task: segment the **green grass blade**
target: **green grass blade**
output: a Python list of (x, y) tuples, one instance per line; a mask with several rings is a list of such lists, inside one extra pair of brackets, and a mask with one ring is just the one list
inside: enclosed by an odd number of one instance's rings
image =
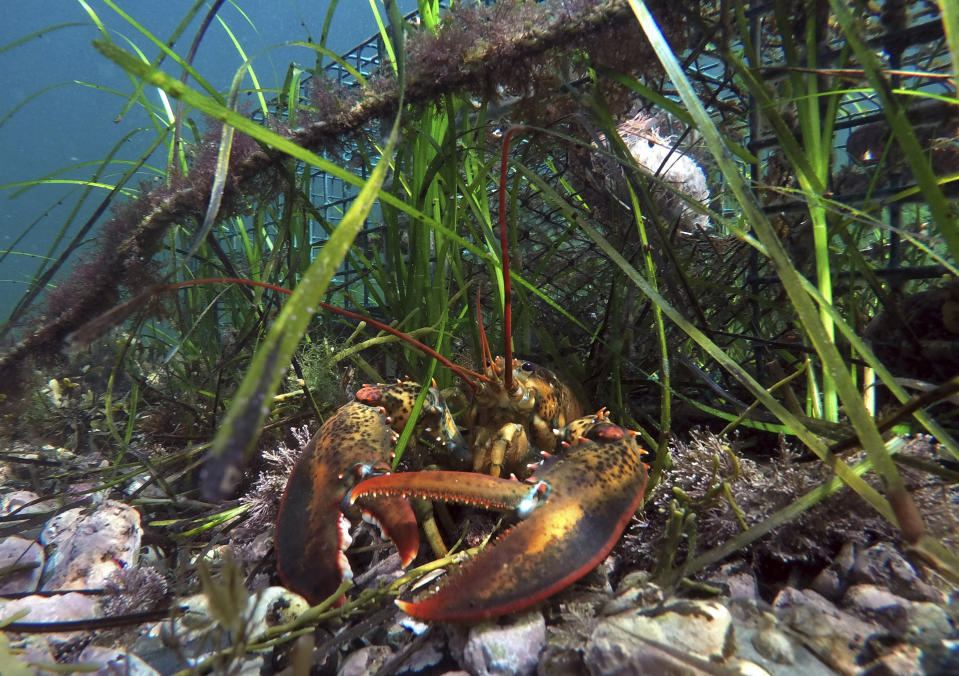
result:
[[(945, 240), (953, 259), (959, 261), (959, 218), (954, 204), (945, 198), (927, 155), (923, 150), (908, 118), (904, 107), (894, 95), (874, 50), (859, 39), (861, 28), (851, 14), (848, 4), (842, 0), (829, 0), (837, 20), (849, 45), (854, 51), (870, 83), (874, 88), (893, 133), (913, 174), (932, 215), (932, 219)], [(947, 31), (956, 27), (957, 20), (954, 9), (943, 16)], [(958, 57), (955, 50), (957, 37), (954, 33), (950, 38), (950, 47), (954, 65)], [(947, 0), (942, 5), (956, 4)]]
[(316, 311), (318, 301), (322, 300), (329, 283), (361, 229), (386, 176), (399, 131), (398, 115), (383, 156), (338, 226), (305, 273), (255, 354), (253, 361), (213, 442), (203, 484), (204, 493), (218, 499), (231, 493), (239, 479), (242, 466), (254, 450), (262, 424), (268, 412), (268, 402), (272, 400), (308, 325)]
[[(707, 145), (721, 169), (729, 187), (743, 211), (746, 221), (752, 225), (763, 244), (805, 330), (823, 363), (823, 367), (833, 379), (847, 414), (862, 444), (885, 483), (887, 493), (896, 497), (897, 514), (892, 514), (888, 503), (871, 488), (866, 489), (861, 480), (850, 485), (885, 516), (898, 526), (900, 510), (910, 519), (920, 519), (917, 514), (907, 514), (912, 504), (901, 477), (873, 420), (866, 409), (840, 355), (819, 318), (817, 309), (803, 286), (801, 277), (789, 259), (771, 224), (763, 213), (754, 194), (750, 191), (728, 151), (719, 132), (645, 5), (638, 0), (629, 0), (634, 13), (685, 105), (697, 123)], [(793, 421), (782, 418), (779, 412), (774, 411), (779, 418), (791, 425)], [(778, 402), (769, 397), (769, 403), (779, 408)], [(908, 538), (915, 537), (915, 532), (905, 534)], [(846, 480), (849, 473), (842, 473), (841, 477)], [(754, 393), (761, 396), (764, 392)]]

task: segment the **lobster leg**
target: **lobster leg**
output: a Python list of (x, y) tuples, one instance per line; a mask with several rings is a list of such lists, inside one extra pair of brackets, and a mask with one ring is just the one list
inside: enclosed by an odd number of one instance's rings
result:
[(550, 596), (586, 574), (608, 554), (640, 503), (647, 479), (646, 469), (640, 458), (643, 452), (630, 434), (611, 441), (585, 441), (526, 484), (499, 478), (460, 472), (432, 472), (374, 477), (358, 484), (352, 491), (351, 500), (367, 495), (422, 497), (475, 505), (501, 510), (515, 510), (523, 520), (486, 549), (443, 579), (427, 597), (410, 602), (396, 601), (409, 615), (430, 620), (474, 620), (521, 610)]

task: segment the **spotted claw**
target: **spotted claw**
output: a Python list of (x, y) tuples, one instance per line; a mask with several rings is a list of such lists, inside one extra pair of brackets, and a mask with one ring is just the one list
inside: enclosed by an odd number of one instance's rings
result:
[[(387, 468), (392, 450), (392, 431), (386, 422), (386, 412), (352, 401), (329, 419), (307, 444), (288, 481), (281, 505), (275, 531), (275, 544), (278, 572), (286, 587), (300, 594), (312, 603), (318, 603), (333, 594), (343, 579), (353, 577), (345, 552), (350, 543), (348, 532), (349, 523), (340, 510), (341, 502), (351, 487), (365, 473), (360, 469), (377, 465)], [(419, 539), (415, 516), (408, 502), (398, 497), (365, 498), (356, 506), (379, 524), (384, 534), (395, 543), (404, 566), (414, 558), (419, 548)]]
[(590, 571), (609, 553), (640, 503), (647, 479), (646, 468), (641, 459), (643, 451), (629, 434), (613, 435), (604, 420), (596, 435), (589, 435), (563, 457), (526, 483), (471, 473), (435, 471), (378, 476), (358, 483), (350, 499), (357, 500), (365, 496), (428, 498), (515, 512), (522, 520), (491, 545), (443, 579), (428, 594), (413, 601), (396, 601), (402, 610), (420, 619), (446, 621), (483, 619), (526, 608), (563, 589)]

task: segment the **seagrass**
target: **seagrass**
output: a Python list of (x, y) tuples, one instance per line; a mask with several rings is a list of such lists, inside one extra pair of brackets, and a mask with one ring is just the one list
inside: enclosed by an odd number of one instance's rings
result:
[[(40, 360), (55, 358), (72, 332), (121, 300), (120, 286), (143, 285), (143, 270), (156, 253), (158, 242), (172, 225), (191, 221), (202, 222), (207, 205), (212, 177), (191, 177), (191, 185), (171, 193), (169, 188), (143, 193), (132, 207), (145, 209), (136, 226), (113, 246), (103, 246), (93, 261), (82, 264), (97, 271), (81, 278), (82, 270), (77, 269), (60, 286), (70, 290), (70, 302), (54, 316), (40, 315), (27, 335), (0, 356), (0, 391), (16, 391), (19, 371), (29, 357)], [(544, 27), (525, 26), (520, 33), (497, 42), (477, 43), (463, 60), (459, 52), (446, 62), (434, 63), (430, 70), (410, 70), (404, 96), (412, 104), (425, 104), (443, 93), (459, 91), (495, 92), (497, 80), (510, 78), (503, 70), (515, 63), (517, 71), (533, 67), (534, 60), (577, 49), (616, 51), (623, 46), (602, 38), (603, 31), (635, 30), (635, 21), (626, 0), (611, 0), (597, 4), (585, 3), (578, 14), (558, 13)], [(396, 81), (376, 81), (361, 91), (355, 102), (327, 118), (284, 133), (290, 140), (312, 151), (324, 151), (373, 120), (395, 115), (398, 99)], [(279, 191), (284, 183), (286, 158), (276, 151), (260, 149), (248, 153), (230, 165), (229, 176), (218, 215), (219, 221), (244, 212), (244, 195)], [(671, 20), (663, 25), (682, 43), (686, 23), (677, 7), (661, 1), (655, 3), (657, 12)], [(654, 59), (634, 58), (634, 67), (658, 68)], [(636, 39), (651, 56), (648, 46), (637, 32)]]

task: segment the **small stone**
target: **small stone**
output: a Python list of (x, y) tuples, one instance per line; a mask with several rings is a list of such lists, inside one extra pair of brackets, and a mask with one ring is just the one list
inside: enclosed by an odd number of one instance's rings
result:
[(786, 586), (777, 596), (772, 606), (779, 611), (779, 617), (795, 630), (808, 637), (827, 636), (836, 636), (852, 644), (861, 644), (868, 636), (881, 630), (880, 626), (872, 622), (866, 622), (848, 613), (842, 611), (829, 601), (812, 590), (799, 590)]
[(36, 504), (31, 504), (40, 499), (39, 495), (31, 491), (13, 491), (0, 496), (0, 516), (7, 516), (16, 512), (18, 516), (26, 516), (45, 512), (50, 510), (53, 506), (53, 501), (40, 502)]
[(24, 567), (20, 570), (16, 570), (5, 575), (0, 580), (0, 594), (7, 595), (25, 593), (31, 593), (36, 591), (42, 573), (45, 558), (43, 548), (35, 542), (18, 536), (9, 536), (0, 541), (0, 568), (7, 568), (13, 566)]
[(766, 612), (760, 622), (760, 627), (752, 639), (752, 645), (760, 655), (778, 664), (790, 665), (795, 663), (795, 652), (791, 641), (787, 635), (775, 626), (776, 621), (775, 616)]
[(420, 673), (428, 668), (440, 663), (444, 656), (441, 644), (435, 641), (429, 642), (413, 652), (410, 656), (405, 659), (400, 670), (402, 672)]
[(856, 673), (858, 669), (857, 660), (858, 654), (866, 639), (873, 634), (882, 631), (882, 627), (874, 622), (865, 621), (849, 613), (842, 611), (827, 599), (812, 590), (799, 590), (786, 586), (777, 596), (773, 603), (781, 622), (804, 637), (805, 642), (815, 653), (829, 655), (830, 663), (838, 667), (842, 672)]
[[(586, 664), (591, 673), (614, 674), (649, 674), (656, 673), (687, 674), (700, 673), (697, 669), (658, 648), (654, 643), (672, 648), (699, 660), (722, 663), (735, 651), (735, 638), (732, 629), (732, 617), (728, 609), (716, 601), (674, 601), (663, 608), (649, 611), (623, 613), (606, 618), (593, 631), (586, 648)], [(651, 643), (636, 638), (647, 638)]]
[(716, 574), (710, 577), (709, 583), (724, 585), (728, 591), (728, 596), (732, 599), (747, 599), (754, 600), (759, 598), (757, 579), (751, 569), (745, 568), (742, 563), (730, 563), (720, 567)]
[(68, 510), (47, 521), (39, 541), (48, 548), (48, 556), (41, 587), (46, 590), (89, 589), (102, 587), (116, 570), (136, 565), (142, 534), (139, 512), (130, 506), (114, 501), (107, 501), (90, 512), (82, 507)]
[(840, 600), (844, 591), (844, 582), (837, 571), (831, 567), (826, 567), (814, 578), (810, 584), (809, 588), (831, 601), (835, 602)]
[(909, 601), (892, 593), (888, 590), (869, 584), (859, 584), (850, 588), (844, 598), (844, 607), (862, 617), (879, 622), (888, 630), (897, 636), (902, 636), (908, 616), (909, 611), (908, 607)]
[(584, 660), (583, 651), (568, 645), (559, 645), (550, 643), (542, 653), (537, 668), (537, 676), (577, 676), (588, 673)]
[(849, 584), (850, 573), (855, 562), (856, 550), (854, 543), (846, 542), (833, 561), (817, 575), (811, 583), (810, 588), (831, 601), (838, 603)]
[(934, 603), (920, 602), (912, 602), (909, 615), (909, 625), (904, 637), (907, 641), (926, 644), (956, 638), (957, 634), (956, 628), (948, 612), (943, 608)]
[[(26, 615), (17, 619), (18, 622), (44, 623), (83, 620), (99, 617), (98, 604), (93, 596), (73, 592), (48, 596), (34, 595), (11, 600), (0, 600), (0, 620), (8, 619), (24, 610), (29, 611)], [(54, 650), (87, 635), (84, 631), (51, 633), (47, 635), (47, 641)]]
[(914, 601), (943, 602), (943, 595), (933, 587), (921, 580), (912, 564), (889, 543), (879, 543), (858, 553), (850, 574), (852, 584), (870, 584), (888, 588), (893, 593), (906, 599)]
[(388, 646), (374, 645), (360, 648), (346, 657), (337, 672), (337, 676), (364, 676), (378, 671), (394, 654)]
[(538, 609), (530, 612), (508, 618), (501, 624), (490, 622), (483, 622), (470, 628), (464, 645), (461, 665), (476, 676), (491, 676), (495, 675), (516, 676), (526, 676), (535, 672), (539, 657), (546, 644), (546, 627), (544, 617)]
[(874, 619), (896, 637), (908, 640), (928, 642), (952, 638), (956, 633), (947, 611), (934, 603), (910, 601), (880, 587), (862, 584), (851, 587), (843, 598), (847, 608), (868, 619)]
[(626, 575), (617, 588), (615, 597), (606, 602), (602, 609), (602, 615), (613, 615), (635, 609), (659, 605), (665, 600), (665, 594), (661, 588), (649, 581), (649, 573), (641, 572), (635, 572)]
[(129, 653), (125, 653), (117, 649), (88, 645), (77, 658), (75, 663), (86, 667), (92, 665), (99, 665), (99, 670), (88, 672), (97, 676), (115, 676), (119, 674), (126, 676), (159, 676), (159, 672), (152, 668), (136, 655)]
[(859, 672), (861, 676), (924, 676), (928, 674), (941, 672), (928, 671), (923, 667), (922, 652), (918, 647), (903, 644), (899, 644), (887, 653), (882, 655), (867, 665)]
[(290, 623), (309, 608), (309, 603), (301, 596), (290, 591), (283, 587), (273, 586), (259, 591), (249, 597), (244, 614), (248, 618), (247, 625), (247, 634), (251, 637), (255, 637), (261, 634), (270, 627)]

